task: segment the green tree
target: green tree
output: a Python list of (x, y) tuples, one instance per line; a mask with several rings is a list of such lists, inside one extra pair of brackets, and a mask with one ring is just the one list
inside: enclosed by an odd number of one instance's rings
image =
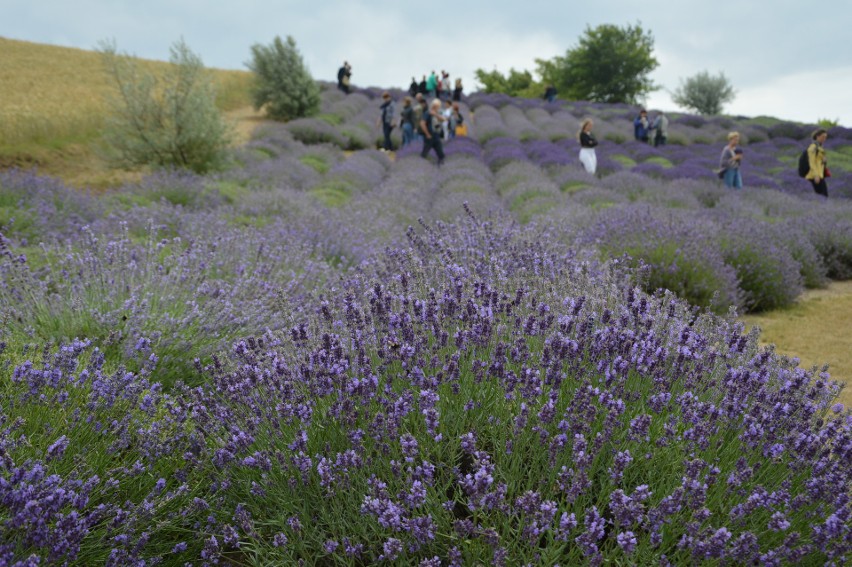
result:
[(635, 103), (640, 98), (657, 88), (648, 75), (660, 65), (653, 54), (654, 40), (650, 31), (643, 30), (640, 24), (623, 28), (610, 24), (602, 24), (593, 29), (587, 27), (577, 46), (568, 50), (564, 56), (558, 56), (550, 60), (536, 59), (537, 70), (545, 84), (553, 84), (562, 96), (570, 99), (614, 103)]
[(475, 74), (477, 81), (483, 85), (482, 90), (487, 93), (503, 93), (511, 96), (536, 98), (542, 94), (538, 91), (543, 91), (540, 84), (534, 80), (532, 74), (527, 70), (518, 71), (511, 67), (509, 73), (504, 75), (495, 69), (489, 72), (482, 69), (476, 69)]
[(735, 90), (721, 71), (717, 76), (712, 76), (705, 70), (685, 80), (681, 79), (681, 84), (672, 94), (672, 100), (681, 107), (692, 109), (700, 114), (709, 115), (715, 115), (721, 113), (724, 104), (732, 101), (735, 97)]
[(256, 78), (252, 93), (255, 110), (263, 108), (269, 117), (279, 120), (288, 120), (318, 113), (320, 102), (320, 89), (307, 69), (292, 37), (288, 36), (285, 44), (277, 35), (270, 45), (255, 44), (251, 48), (252, 60), (245, 65), (255, 74)]
[(118, 52), (114, 42), (102, 42), (99, 48), (106, 71), (116, 87), (109, 99), (112, 112), (108, 115), (105, 131), (106, 150), (109, 158), (121, 166), (149, 165), (189, 169), (199, 173), (205, 172), (220, 163), (230, 140), (230, 130), (216, 105), (216, 94), (213, 82), (199, 56), (192, 52), (184, 41), (174, 42), (170, 50), (170, 65), (163, 71), (155, 73), (142, 65), (136, 58)]

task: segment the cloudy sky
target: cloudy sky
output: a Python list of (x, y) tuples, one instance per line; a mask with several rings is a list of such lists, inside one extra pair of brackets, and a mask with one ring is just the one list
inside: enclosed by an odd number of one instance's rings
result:
[(584, 29), (606, 23), (624, 26), (639, 23), (653, 33), (659, 66), (652, 76), (661, 89), (648, 96), (649, 108), (676, 110), (669, 94), (685, 78), (702, 71), (723, 72), (738, 91), (735, 101), (725, 107), (725, 113), (749, 116), (766, 115), (809, 122), (822, 118), (839, 119), (844, 126), (852, 126), (852, 1), (848, 0), (508, 0), (428, 0), (422, 3), (399, 0), (56, 0), (0, 0), (0, 37), (90, 49), (105, 39), (115, 39), (119, 50), (150, 59), (168, 59), (168, 47), (181, 36), (209, 67), (244, 69), (253, 43), (269, 43), (276, 36), (293, 36), (314, 78), (333, 80), (343, 59), (353, 64), (353, 83), (359, 86), (406, 87), (412, 77), (443, 68), (464, 81), (467, 92), (475, 90), (474, 70), (535, 69), (535, 58), (552, 58), (575, 46)]

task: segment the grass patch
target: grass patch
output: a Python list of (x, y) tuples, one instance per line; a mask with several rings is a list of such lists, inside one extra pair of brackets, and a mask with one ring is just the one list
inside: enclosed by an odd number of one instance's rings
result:
[[(848, 315), (852, 310), (852, 281), (831, 283), (826, 289), (807, 290), (795, 304), (787, 308), (756, 314), (749, 314), (739, 318), (750, 327), (757, 326), (762, 330), (760, 340), (765, 345), (774, 344), (780, 353), (801, 358), (801, 367), (808, 368), (830, 363), (829, 372), (833, 379), (844, 381), (848, 384), (852, 378), (852, 352), (849, 348), (848, 338), (852, 332), (852, 319)], [(841, 392), (839, 401), (852, 408), (852, 388), (848, 387)]]
[(586, 188), (587, 184), (582, 181), (569, 181), (560, 185), (560, 192), (567, 194), (573, 194), (578, 192)]
[(673, 167), (674, 165), (670, 160), (661, 156), (656, 156), (649, 158), (642, 163), (655, 164), (667, 169)]
[(313, 196), (328, 207), (338, 208), (343, 206), (351, 200), (351, 188), (346, 184), (339, 181), (332, 180), (317, 187), (309, 191), (309, 194)]
[(615, 154), (611, 156), (612, 160), (628, 168), (633, 167), (638, 164), (635, 160), (626, 155), (620, 154)]
[(330, 166), (321, 156), (308, 154), (299, 158), (300, 162), (310, 167), (320, 174), (325, 174), (330, 168)]

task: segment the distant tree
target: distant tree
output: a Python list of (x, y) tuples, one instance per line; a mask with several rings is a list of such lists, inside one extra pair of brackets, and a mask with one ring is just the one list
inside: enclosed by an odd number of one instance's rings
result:
[(292, 37), (288, 36), (285, 44), (278, 35), (270, 45), (255, 44), (251, 48), (252, 60), (246, 64), (256, 77), (252, 93), (255, 110), (263, 108), (269, 117), (279, 120), (289, 120), (314, 114), (319, 111), (320, 99), (320, 89), (307, 69)]
[(650, 31), (644, 31), (640, 24), (623, 28), (610, 24), (602, 24), (593, 29), (587, 27), (577, 46), (568, 50), (564, 56), (558, 56), (550, 60), (536, 59), (538, 73), (545, 84), (553, 84), (562, 97), (577, 100), (587, 100), (611, 103), (635, 103), (646, 94), (657, 89), (648, 75), (659, 65), (653, 54), (654, 40)]
[(735, 97), (735, 90), (721, 71), (717, 76), (712, 76), (705, 70), (693, 76), (681, 81), (680, 85), (672, 94), (672, 100), (681, 107), (692, 109), (702, 115), (715, 115), (721, 113), (724, 104), (732, 101)]
[(511, 67), (508, 74), (504, 75), (498, 71), (494, 70), (489, 72), (479, 68), (475, 72), (476, 80), (483, 85), (482, 90), (487, 93), (503, 93), (511, 96), (524, 97), (536, 97), (540, 96), (541, 85), (534, 80), (532, 74), (527, 70), (518, 71)]
[(151, 165), (189, 169), (199, 173), (207, 172), (222, 160), (229, 141), (230, 130), (216, 105), (216, 94), (213, 82), (199, 56), (192, 52), (184, 41), (174, 42), (170, 50), (170, 65), (166, 70), (156, 74), (141, 65), (137, 59), (126, 54), (119, 54), (114, 42), (101, 42), (99, 48), (105, 68), (116, 87), (110, 98), (111, 113), (107, 118), (105, 137), (108, 156), (114, 161), (125, 166)]

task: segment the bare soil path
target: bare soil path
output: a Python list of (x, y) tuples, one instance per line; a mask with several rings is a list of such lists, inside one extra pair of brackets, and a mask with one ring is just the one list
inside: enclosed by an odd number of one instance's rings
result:
[(831, 282), (827, 289), (807, 290), (793, 307), (763, 314), (747, 315), (740, 318), (750, 327), (757, 324), (761, 329), (761, 341), (765, 344), (775, 344), (778, 351), (791, 356), (796, 355), (801, 359), (800, 367), (809, 368), (827, 363), (832, 378), (847, 384), (839, 399), (848, 407), (852, 407), (852, 281)]

